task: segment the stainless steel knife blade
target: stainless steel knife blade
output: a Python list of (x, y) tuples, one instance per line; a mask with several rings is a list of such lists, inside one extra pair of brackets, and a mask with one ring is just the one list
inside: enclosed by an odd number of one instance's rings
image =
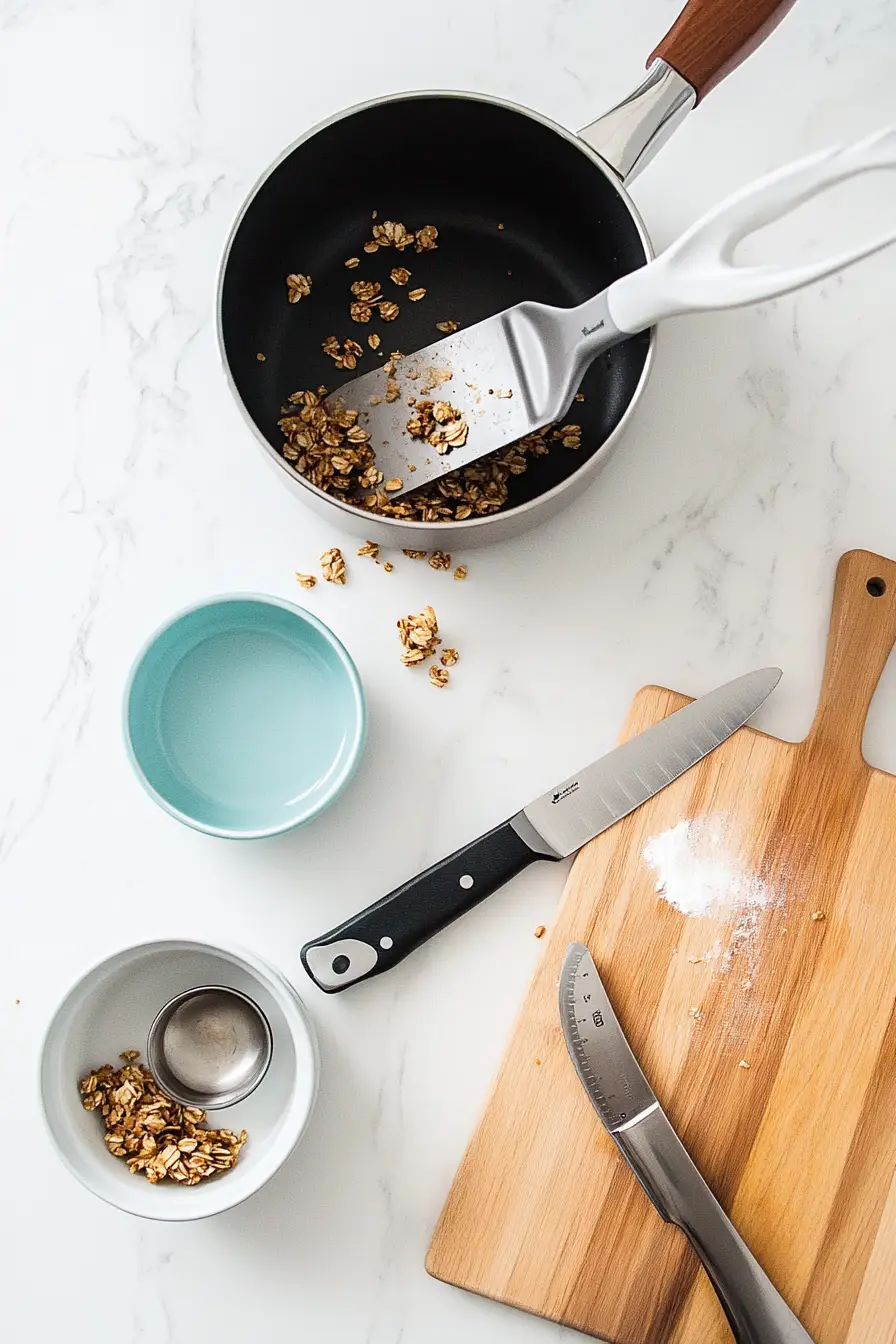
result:
[(681, 1228), (701, 1260), (739, 1344), (813, 1344), (810, 1337), (743, 1240), (695, 1166), (644, 1075), (618, 1021), (589, 950), (582, 943), (569, 945), (559, 979), (559, 1004), (562, 1027), (569, 1055), (583, 1087), (609, 1134), (661, 1217)]
[(562, 858), (571, 854), (646, 801), (703, 758), (748, 721), (778, 683), (782, 674), (779, 668), (765, 668), (748, 673), (700, 697), (553, 788), (522, 810), (510, 823), (531, 845), (533, 829), (549, 853)]
[(659, 1103), (640, 1067), (616, 1017), (589, 951), (582, 943), (569, 946), (562, 970), (560, 982), (560, 1004), (564, 1035), (573, 1064), (592, 1103), (611, 1134), (636, 1122), (658, 1107)]
[(303, 945), (301, 960), (311, 979), (325, 992), (336, 993), (361, 980), (383, 973), (537, 860), (564, 858), (672, 782), (744, 724), (769, 694), (782, 675), (778, 668), (766, 668), (746, 675), (698, 699), (562, 783), (523, 810), (435, 864), (325, 934)]

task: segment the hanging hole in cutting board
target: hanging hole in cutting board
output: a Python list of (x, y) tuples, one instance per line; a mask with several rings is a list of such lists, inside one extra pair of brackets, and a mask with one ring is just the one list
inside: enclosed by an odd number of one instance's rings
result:
[(880, 597), (885, 594), (887, 585), (885, 580), (879, 577), (872, 577), (867, 581), (866, 588), (867, 592), (873, 597)]

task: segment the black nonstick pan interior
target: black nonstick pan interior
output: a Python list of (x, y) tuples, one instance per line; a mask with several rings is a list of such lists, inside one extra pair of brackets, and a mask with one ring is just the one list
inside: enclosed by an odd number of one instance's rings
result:
[[(576, 145), (533, 118), (503, 105), (450, 95), (426, 95), (372, 105), (329, 124), (288, 153), (259, 188), (239, 224), (226, 261), (222, 287), (222, 332), (228, 363), (246, 409), (265, 438), (278, 449), (280, 408), (290, 392), (323, 384), (331, 390), (348, 378), (320, 348), (326, 335), (356, 339), (365, 348), (357, 372), (368, 372), (395, 348), (407, 353), (439, 338), (435, 323), (451, 318), (466, 326), (525, 299), (574, 306), (645, 262), (645, 248), (629, 209), (601, 170)], [(620, 420), (634, 394), (648, 354), (650, 336), (644, 332), (594, 362), (583, 381), (584, 403), (575, 403), (567, 418), (583, 425), (582, 450), (554, 449), (548, 457), (531, 459), (527, 474), (512, 479), (509, 508), (549, 490), (597, 451)], [(371, 237), (373, 210), (379, 221), (397, 220), (412, 230), (429, 223), (439, 228), (438, 250), (417, 254), (412, 248), (364, 254), (363, 243)], [(354, 324), (349, 315), (350, 286), (357, 279), (377, 280), (402, 311), (393, 323)], [(287, 302), (286, 276), (293, 271), (311, 275), (312, 293), (293, 306)], [(395, 265), (411, 270), (410, 287), (425, 286), (426, 298), (414, 304), (388, 277)], [(367, 348), (366, 336), (373, 330), (382, 336), (382, 357)], [(348, 271), (343, 263), (351, 256), (361, 257), (361, 266)]]

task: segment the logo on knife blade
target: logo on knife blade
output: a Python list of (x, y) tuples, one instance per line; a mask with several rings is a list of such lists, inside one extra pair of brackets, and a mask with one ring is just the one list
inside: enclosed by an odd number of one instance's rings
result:
[(566, 786), (561, 790), (553, 793), (551, 798), (552, 804), (556, 805), (578, 790), (579, 786), (578, 780)]

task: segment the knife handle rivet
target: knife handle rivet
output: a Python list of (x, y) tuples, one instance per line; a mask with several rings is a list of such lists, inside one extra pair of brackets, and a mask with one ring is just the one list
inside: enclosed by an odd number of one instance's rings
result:
[(351, 964), (350, 959), (343, 954), (336, 956), (333, 960), (331, 968), (334, 974), (340, 975), (345, 973), (349, 968)]
[(460, 877), (459, 882), (460, 887), (465, 890), (468, 890), (472, 888), (474, 884), (474, 879), (470, 874), (466, 874)]
[(382, 949), (387, 950), (391, 949), (393, 945), (393, 939), (388, 936), (382, 936), (379, 941), (379, 945)]

